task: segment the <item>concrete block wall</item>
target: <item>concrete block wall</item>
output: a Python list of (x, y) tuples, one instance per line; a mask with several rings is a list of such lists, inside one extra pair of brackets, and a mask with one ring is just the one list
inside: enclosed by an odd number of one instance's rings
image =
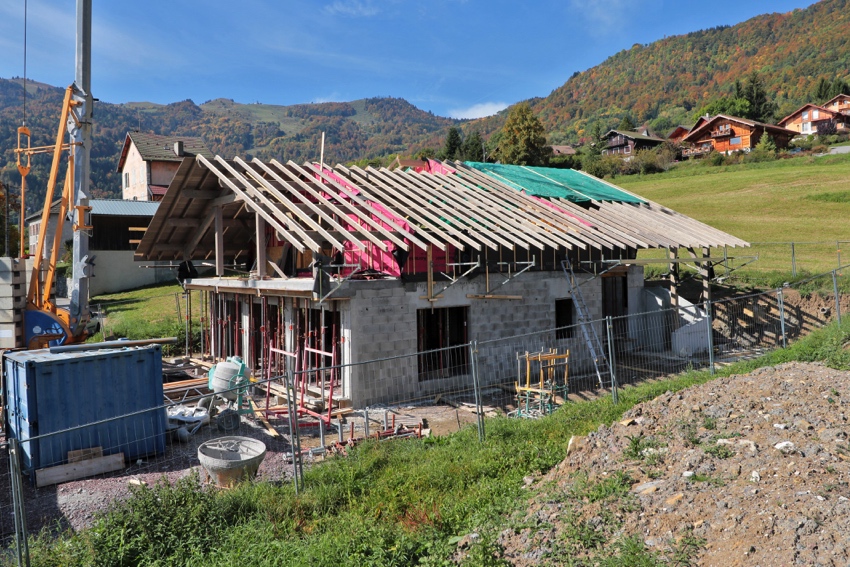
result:
[[(555, 300), (571, 297), (565, 276), (559, 272), (535, 272), (521, 275), (501, 288), (497, 293), (520, 296), (520, 300), (498, 299), (473, 299), (466, 296), (484, 294), (486, 282), (483, 276), (461, 282), (445, 290), (433, 304), (426, 299), (427, 287), (425, 283), (403, 283), (397, 280), (350, 282), (348, 290), (350, 297), (346, 307), (350, 333), (350, 361), (359, 362), (401, 355), (410, 355), (396, 360), (353, 367), (350, 379), (350, 395), (354, 407), (431, 398), (437, 393), (471, 385), (471, 376), (458, 376), (442, 379), (419, 381), (417, 350), (417, 309), (468, 307), (467, 340), (487, 341), (555, 329)], [(529, 338), (486, 346), (486, 356), (479, 356), (481, 384), (512, 381), (516, 375), (516, 352), (534, 349), (525, 347), (538, 343), (565, 348), (569, 345), (583, 343), (577, 330), (571, 339), (554, 340), (554, 332), (544, 333), (546, 338)], [(600, 280), (581, 275), (578, 280), (585, 282), (581, 289), (590, 319), (602, 318), (602, 298)], [(499, 282), (498, 276), (491, 276), (491, 286)], [(446, 284), (440, 283), (434, 287), (438, 292)], [(576, 365), (582, 362), (577, 351)]]
[(343, 327), (349, 330), (348, 351), (353, 363), (380, 359), (405, 354), (412, 355), (390, 361), (354, 366), (348, 378), (348, 391), (354, 407), (364, 407), (371, 404), (396, 400), (408, 400), (417, 396), (418, 387), (416, 351), (417, 347), (416, 318), (416, 304), (402, 282), (397, 280), (378, 281), (350, 281), (350, 299), (343, 308)]
[(27, 294), (26, 281), (26, 263), (15, 258), (3, 257), (0, 261), (0, 349), (24, 347), (23, 311), (25, 307)]

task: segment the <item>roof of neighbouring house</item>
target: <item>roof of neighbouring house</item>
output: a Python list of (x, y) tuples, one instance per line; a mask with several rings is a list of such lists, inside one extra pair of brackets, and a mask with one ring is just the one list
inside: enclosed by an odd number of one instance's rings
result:
[(824, 107), (840, 99), (846, 99), (850, 100), (850, 95), (844, 94), (840, 94), (827, 101), (822, 105), (820, 105)]
[(605, 137), (610, 137), (612, 134), (621, 135), (628, 138), (636, 140), (646, 141), (662, 143), (666, 140), (654, 136), (642, 134), (642, 133), (635, 131), (612, 129), (605, 134)]
[(678, 134), (687, 134), (690, 130), (689, 126), (681, 125), (677, 125), (665, 136), (669, 139)]
[(708, 118), (701, 117), (697, 122), (689, 134), (683, 138), (683, 141), (692, 142), (696, 141), (705, 129), (711, 127), (711, 125), (719, 120), (724, 119), (754, 127), (759, 127), (771, 132), (784, 134), (794, 137), (797, 132), (776, 125), (759, 122), (754, 120), (720, 114)]
[(99, 216), (154, 216), (159, 206), (159, 202), (145, 201), (139, 201), (116, 199), (92, 199), (88, 202), (92, 208), (91, 214)]
[[(806, 103), (782, 119), (778, 121), (778, 125), (782, 126), (793, 120), (793, 118), (807, 108), (811, 108), (828, 113), (830, 117), (834, 117), (837, 113), (822, 106), (811, 103)], [(828, 117), (823, 117), (824, 120), (828, 119)]]
[(576, 153), (575, 148), (569, 145), (552, 145), (551, 147), (554, 155), (575, 155)]
[[(136, 216), (140, 217), (145, 216), (153, 217), (159, 206), (159, 202), (145, 201), (138, 201), (115, 199), (89, 199), (89, 205), (91, 208), (91, 215), (98, 216)], [(28, 223), (40, 219), (42, 215), (42, 210), (29, 215), (25, 219)], [(56, 200), (51, 205), (50, 210), (51, 214), (59, 214), (61, 200)]]
[[(125, 139), (118, 165), (117, 171), (121, 171), (124, 165), (130, 145), (135, 145), (144, 161), (180, 161), (185, 157), (193, 157), (197, 155), (202, 155), (208, 158), (214, 157), (213, 153), (208, 149), (203, 140), (199, 137), (175, 136), (167, 136), (138, 132), (128, 132)], [(173, 151), (176, 142), (182, 142), (184, 156), (179, 156)]]
[(576, 170), (473, 162), (465, 162), (470, 167), (476, 169), (494, 177), (510, 186), (534, 196), (548, 198), (552, 197), (563, 198), (574, 202), (605, 201), (635, 203), (644, 203), (641, 199), (597, 178)]

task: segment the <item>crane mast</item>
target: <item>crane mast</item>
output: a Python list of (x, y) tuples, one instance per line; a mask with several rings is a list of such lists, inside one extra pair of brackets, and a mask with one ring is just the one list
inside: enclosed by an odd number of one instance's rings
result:
[(91, 94), (91, 46), (92, 0), (76, 0), (76, 38), (74, 100), (78, 102), (79, 117), (72, 125), (69, 121), (69, 131), (73, 142), (80, 142), (72, 145), (74, 168), (73, 199), (74, 207), (73, 217), (74, 221), (72, 268), (72, 283), (70, 287), (70, 318), (72, 335), (78, 335), (88, 322), (90, 316), (88, 306), (88, 279), (91, 269), (89, 254), (89, 226), (85, 219), (88, 209), (88, 197), (90, 193), (90, 156), (92, 141), (92, 126), (93, 98)]
[[(88, 247), (89, 243), (88, 202), (90, 179), (90, 162), (93, 98), (91, 94), (91, 0), (77, 0), (76, 21), (75, 82), (66, 89), (55, 145), (36, 148), (29, 147), (29, 129), (24, 126), (18, 129), (18, 167), (22, 176), (22, 194), (30, 168), (30, 158), (32, 154), (52, 152), (53, 156), (30, 281), (24, 320), (25, 341), (28, 349), (82, 342), (88, 335), (87, 327), (90, 317), (88, 302), (88, 281), (92, 265)], [(73, 228), (72, 279), (69, 285), (70, 306), (68, 310), (58, 308), (49, 294), (55, 278), (59, 250), (62, 246), (62, 231), (67, 216), (71, 219)], [(43, 264), (47, 232), (60, 163), (65, 150), (69, 154), (64, 186), (59, 203), (59, 213), (46, 269)], [(22, 138), (26, 138), (26, 148), (22, 148)]]

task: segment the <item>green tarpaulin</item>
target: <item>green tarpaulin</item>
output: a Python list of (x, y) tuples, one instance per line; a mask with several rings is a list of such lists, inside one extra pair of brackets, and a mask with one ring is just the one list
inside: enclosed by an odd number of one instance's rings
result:
[[(644, 203), (644, 201), (595, 178), (571, 169), (559, 169), (540, 167), (470, 162), (465, 162), (465, 164), (519, 190), (523, 190), (530, 195), (546, 198), (563, 198), (576, 203), (587, 202), (592, 200), (631, 203)], [(462, 169), (457, 172), (462, 175)]]

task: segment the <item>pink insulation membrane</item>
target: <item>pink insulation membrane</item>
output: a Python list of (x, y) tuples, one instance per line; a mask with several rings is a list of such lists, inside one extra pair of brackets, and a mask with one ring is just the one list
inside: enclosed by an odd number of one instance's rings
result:
[[(363, 241), (366, 249), (362, 250), (349, 241), (344, 241), (344, 264), (358, 264), (360, 268), (346, 268), (340, 271), (342, 276), (349, 276), (353, 271), (366, 270), (374, 270), (394, 277), (401, 276), (401, 271), (391, 252), (398, 247), (392, 242), (384, 240), (383, 242), (387, 247), (387, 251), (382, 250), (371, 242)], [(410, 224), (404, 219), (392, 213), (380, 204), (372, 201), (368, 202), (372, 208), (406, 231), (411, 232)], [(327, 168), (323, 170), (325, 175), (354, 195), (359, 195), (361, 191), (357, 187)], [(346, 229), (350, 230), (357, 226), (362, 226), (364, 230), (374, 230), (352, 213), (348, 215), (349, 222), (343, 225)], [(373, 214), (369, 217), (383, 228), (392, 231), (396, 229)], [(315, 168), (319, 168), (319, 164), (313, 164)], [(317, 181), (322, 181), (317, 173)]]

